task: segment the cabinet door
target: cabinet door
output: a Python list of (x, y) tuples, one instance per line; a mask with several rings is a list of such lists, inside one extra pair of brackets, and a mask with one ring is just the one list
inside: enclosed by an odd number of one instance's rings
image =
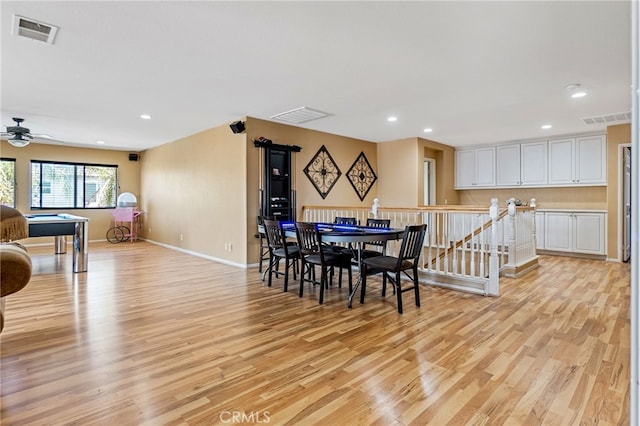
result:
[(549, 184), (561, 184), (574, 183), (575, 179), (574, 166), (574, 139), (565, 139), (563, 140), (559, 140), (549, 141), (548, 147), (549, 169), (549, 173), (548, 178)]
[(606, 228), (605, 221), (605, 214), (599, 213), (574, 213), (573, 217), (575, 228), (575, 242), (574, 251), (579, 253), (598, 254), (605, 254), (605, 232)]
[(521, 185), (546, 185), (548, 169), (547, 164), (547, 142), (534, 142), (530, 143), (525, 143), (520, 145), (521, 159)]
[(551, 212), (545, 212), (545, 250), (563, 251), (568, 252), (573, 250), (573, 246), (572, 242), (573, 236), (572, 215), (571, 213)]
[(456, 152), (456, 162), (455, 166), (456, 170), (456, 181), (455, 186), (460, 188), (471, 187), (475, 184), (475, 150), (461, 150)]
[(475, 174), (476, 175), (475, 186), (495, 186), (496, 182), (496, 152), (495, 147), (490, 147), (486, 148), (480, 148), (476, 149)]
[(606, 145), (604, 136), (596, 136), (577, 138), (575, 143), (576, 169), (575, 181), (582, 184), (591, 183), (606, 183)]
[(498, 146), (496, 152), (496, 174), (497, 186), (515, 186), (521, 184), (521, 149), (519, 144), (514, 145)]

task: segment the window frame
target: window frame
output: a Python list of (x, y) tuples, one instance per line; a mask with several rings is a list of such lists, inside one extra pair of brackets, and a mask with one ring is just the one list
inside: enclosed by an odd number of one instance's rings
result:
[[(115, 209), (117, 206), (117, 197), (119, 186), (119, 180), (118, 173), (119, 169), (117, 164), (106, 164), (94, 163), (39, 160), (32, 159), (30, 162), (30, 183), (31, 183), (29, 204), (31, 210), (87, 210), (94, 209), (98, 210), (109, 209)], [(73, 190), (72, 201), (75, 205), (65, 206), (43, 206), (42, 164), (66, 166), (74, 166), (73, 183), (74, 185)], [(86, 167), (97, 167), (110, 168), (114, 169), (115, 178), (113, 191), (114, 197), (112, 205), (99, 207), (95, 206), (85, 207), (86, 201)], [(33, 206), (34, 177), (33, 168), (35, 164), (40, 165), (39, 186), (39, 194), (40, 206)], [(82, 167), (82, 193), (80, 198), (78, 192), (78, 178), (79, 174), (78, 167)], [(81, 197), (82, 206), (76, 205)]]
[(0, 157), (0, 162), (5, 163), (3, 162), (8, 162), (13, 163), (13, 180), (11, 189), (12, 193), (12, 198), (13, 202), (12, 205), (7, 204), (3, 203), (3, 204), (8, 205), (11, 207), (16, 208), (17, 202), (17, 193), (16, 189), (17, 189), (16, 166), (16, 160), (15, 158), (5, 157)]

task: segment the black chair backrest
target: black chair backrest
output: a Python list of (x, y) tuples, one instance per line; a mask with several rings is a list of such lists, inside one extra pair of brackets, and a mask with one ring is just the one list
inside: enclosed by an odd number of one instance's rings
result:
[(425, 224), (420, 225), (406, 226), (398, 256), (398, 269), (404, 260), (411, 260), (416, 263), (422, 252), (423, 244), (426, 232), (427, 225)]
[(320, 243), (318, 238), (317, 227), (315, 223), (297, 222), (295, 224), (297, 238), (300, 251), (303, 255), (315, 254), (319, 254), (320, 250)]
[(390, 226), (390, 219), (378, 219), (368, 218), (366, 222), (366, 226), (368, 227), (383, 228), (389, 228)]
[(357, 219), (354, 217), (335, 217), (334, 222), (334, 224), (345, 225), (357, 225), (358, 223)]
[(264, 219), (263, 222), (268, 244), (271, 249), (276, 249), (281, 248), (285, 246), (284, 236), (279, 222), (272, 220)]
[[(390, 228), (390, 219), (378, 219), (368, 218), (366, 222), (366, 227), (383, 228)], [(387, 241), (373, 241), (365, 244), (365, 246), (371, 245), (375, 246), (386, 247)]]

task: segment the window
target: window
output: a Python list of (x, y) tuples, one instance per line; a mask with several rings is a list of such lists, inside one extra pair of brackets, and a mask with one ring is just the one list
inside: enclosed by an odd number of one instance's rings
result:
[(33, 160), (31, 164), (31, 209), (64, 208), (82, 209), (87, 208), (116, 208), (117, 181), (117, 165), (105, 165), (70, 163), (61, 163)]
[(0, 203), (15, 208), (15, 190), (16, 186), (15, 173), (15, 159), (5, 158), (0, 158)]

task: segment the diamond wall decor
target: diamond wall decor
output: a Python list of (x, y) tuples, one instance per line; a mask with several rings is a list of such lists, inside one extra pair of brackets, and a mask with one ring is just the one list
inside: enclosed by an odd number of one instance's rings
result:
[(362, 151), (347, 173), (347, 177), (360, 199), (362, 202), (377, 179), (376, 174)]
[(304, 170), (304, 172), (316, 189), (322, 198), (325, 199), (341, 175), (342, 173), (324, 145), (322, 146), (307, 165)]

